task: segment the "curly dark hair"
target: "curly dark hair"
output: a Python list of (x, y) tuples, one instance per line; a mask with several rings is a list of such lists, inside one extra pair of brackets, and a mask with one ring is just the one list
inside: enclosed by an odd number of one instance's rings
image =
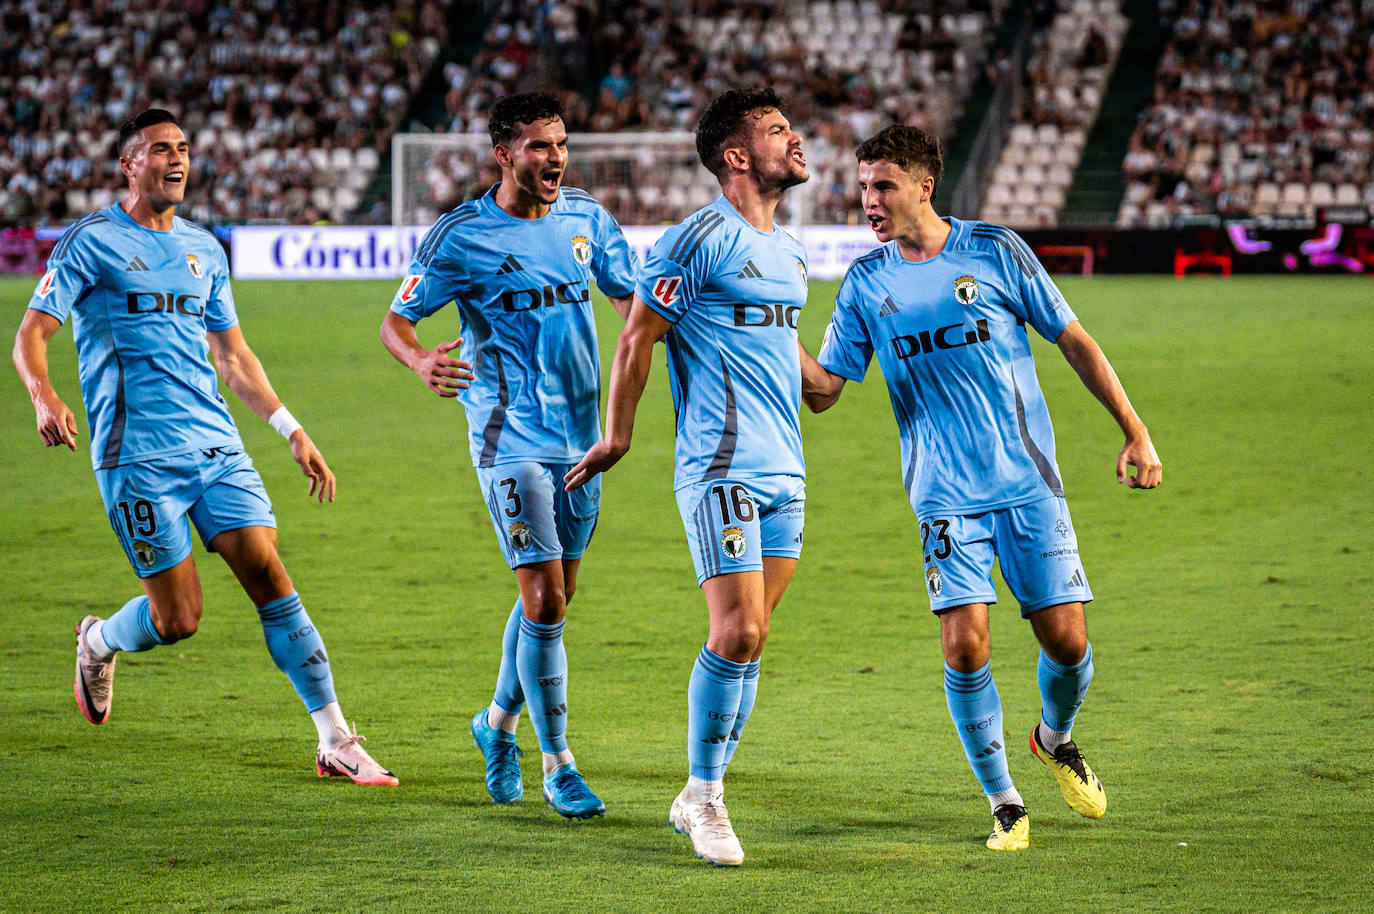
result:
[(509, 144), (520, 136), (525, 126), (543, 120), (563, 117), (564, 107), (561, 98), (551, 91), (535, 91), (501, 97), (491, 106), (488, 117), (489, 133), (493, 146)]
[(730, 90), (712, 100), (703, 111), (695, 131), (695, 140), (699, 157), (705, 167), (719, 178), (725, 171), (724, 150), (743, 141), (747, 117), (757, 112), (782, 111), (782, 101), (772, 88), (744, 90)]
[(120, 128), (115, 147), (116, 158), (125, 155), (130, 143), (139, 137), (145, 128), (165, 123), (170, 123), (179, 127), (179, 122), (171, 112), (161, 108), (152, 108), (146, 110), (124, 123)]
[(934, 178), (937, 188), (943, 174), (943, 155), (938, 137), (917, 127), (895, 124), (883, 129), (860, 144), (855, 153), (859, 162), (890, 161), (909, 172), (927, 174)]

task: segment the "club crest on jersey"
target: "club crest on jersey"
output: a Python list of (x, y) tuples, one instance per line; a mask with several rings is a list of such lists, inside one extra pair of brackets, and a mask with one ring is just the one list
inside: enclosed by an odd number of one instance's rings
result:
[(572, 252), (577, 264), (585, 266), (590, 262), (592, 255), (591, 245), (587, 237), (579, 234), (573, 237), (571, 241)]
[(189, 270), (196, 279), (202, 279), (204, 275), (202, 266), (197, 256), (193, 254), (187, 253), (186, 258)]
[(53, 290), (57, 271), (55, 268), (48, 271), (42, 278), (36, 290), (37, 297), (46, 298)]
[(943, 580), (942, 575), (938, 567), (931, 566), (926, 572), (927, 588), (931, 597), (939, 597), (943, 589)]
[(669, 305), (678, 299), (677, 292), (681, 283), (681, 277), (663, 277), (656, 280), (653, 289), (653, 295), (662, 304)]
[(964, 275), (957, 278), (954, 282), (954, 293), (957, 301), (966, 306), (973, 304), (978, 299), (979, 291), (977, 280), (972, 275)]
[(145, 567), (151, 567), (155, 562), (157, 557), (155, 548), (148, 542), (141, 540), (137, 540), (132, 544), (132, 549), (138, 561)]
[(510, 524), (508, 528), (508, 538), (513, 548), (520, 552), (526, 550), (532, 545), (532, 535), (526, 522), (517, 521)]
[(746, 550), (746, 540), (744, 532), (741, 528), (730, 526), (722, 530), (721, 545), (723, 553), (728, 557), (734, 559), (742, 557)]
[(398, 294), (399, 300), (403, 303), (408, 303), (416, 297), (416, 289), (422, 278), (423, 277), (419, 275), (412, 274), (405, 277), (400, 287)]

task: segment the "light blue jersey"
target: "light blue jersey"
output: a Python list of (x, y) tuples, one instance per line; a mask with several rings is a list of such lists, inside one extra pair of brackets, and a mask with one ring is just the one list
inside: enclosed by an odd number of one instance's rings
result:
[(607, 297), (631, 295), (638, 261), (615, 219), (585, 191), (564, 186), (546, 216), (532, 220), (513, 218), (494, 202), (498, 184), (480, 199), (463, 204), (439, 219), (423, 238), (390, 310), (415, 323), (453, 301), (458, 306), (464, 331), (459, 357), (472, 364), (476, 378), (459, 397), (466, 410), (473, 465), (485, 467), (511, 462), (574, 464), (600, 439), (600, 365), (590, 291), (592, 278)]
[(643, 302), (675, 325), (666, 337), (672, 396), (677, 417), (675, 490), (705, 480), (776, 475), (805, 476), (799, 423), (800, 371), (796, 325), (807, 298), (806, 253), (803, 244), (779, 227), (767, 234), (749, 225), (724, 196), (666, 232), (652, 249), (636, 289)]
[(229, 329), (238, 323), (229, 282), (228, 264), (219, 241), (206, 229), (175, 216), (170, 232), (144, 228), (115, 203), (76, 222), (59, 240), (28, 306), (65, 322), (71, 315), (82, 391), (90, 432), (93, 464), (98, 470), (215, 447), (241, 447), (240, 437), (218, 388), (217, 375), (208, 358), (206, 332)]
[(1076, 317), (1025, 242), (1008, 228), (950, 218), (951, 232), (941, 253), (926, 262), (906, 261), (893, 241), (853, 262), (842, 284), (817, 362), (833, 374), (860, 382), (875, 351), (887, 383), (900, 434), (902, 468), (913, 511), (922, 519), (939, 514), (969, 514), (1063, 495), (1050, 417), (1038, 382), (1025, 325), (1052, 342)]

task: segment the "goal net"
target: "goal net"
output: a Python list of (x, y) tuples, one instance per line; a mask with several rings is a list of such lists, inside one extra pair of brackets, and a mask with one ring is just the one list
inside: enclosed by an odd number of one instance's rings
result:
[[(720, 193), (719, 185), (698, 159), (693, 135), (688, 132), (660, 133), (573, 134), (569, 136), (570, 159), (564, 182), (592, 193), (622, 224), (648, 226), (677, 222), (714, 200)], [(425, 226), (467, 199), (480, 195), (500, 178), (489, 139), (483, 134), (397, 134), (392, 140), (392, 218), (396, 226)], [(788, 191), (776, 216), (783, 225), (805, 225), (810, 196), (807, 184)]]

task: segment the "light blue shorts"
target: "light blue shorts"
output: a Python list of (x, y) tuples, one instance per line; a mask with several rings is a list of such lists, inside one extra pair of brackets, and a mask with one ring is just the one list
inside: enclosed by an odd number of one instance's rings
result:
[(476, 468), (478, 478), (503, 555), (510, 568), (556, 559), (573, 560), (583, 557), (598, 521), (602, 478), (598, 475), (571, 493), (563, 491), (563, 477), (575, 464), (546, 464), (535, 462), (518, 462)]
[(993, 603), (997, 600), (991, 577), (994, 560), (1000, 562), (1002, 576), (1020, 605), (1023, 618), (1038, 609), (1069, 602), (1089, 602), (1093, 598), (1079, 555), (1078, 544), (1065, 499), (1053, 496), (1024, 505), (984, 512), (980, 514), (922, 518), (920, 525), (927, 591), (933, 612), (973, 603)]
[(798, 558), (802, 548), (805, 505), (805, 483), (802, 477), (786, 475), (764, 477), (708, 480), (682, 487), (675, 492), (699, 584), (717, 575), (762, 569), (762, 555)]
[(272, 507), (261, 478), (242, 447), (218, 447), (95, 471), (97, 483), (112, 526), (136, 574), (144, 578), (177, 565), (192, 553), (187, 517), (208, 549), (210, 541), (221, 532), (251, 526), (277, 527)]

